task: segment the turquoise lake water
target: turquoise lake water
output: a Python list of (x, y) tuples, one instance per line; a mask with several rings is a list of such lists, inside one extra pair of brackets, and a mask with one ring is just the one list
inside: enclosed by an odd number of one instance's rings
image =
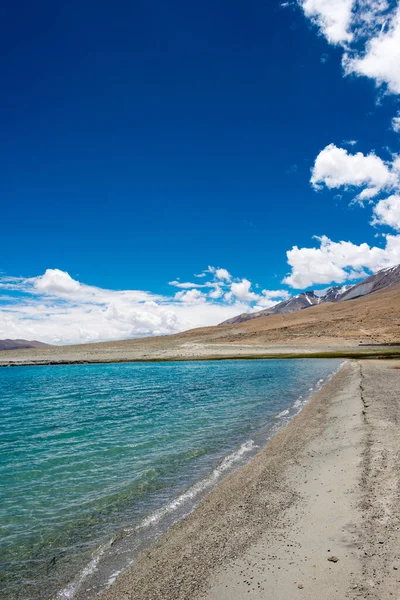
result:
[(306, 398), (338, 368), (339, 361), (302, 359), (135, 364), (79, 365), (8, 368), (0, 369), (0, 597), (7, 599), (86, 598), (113, 581), (120, 570), (132, 562), (136, 553), (176, 520), (186, 514), (219, 479), (251, 457), (270, 435), (300, 409)]

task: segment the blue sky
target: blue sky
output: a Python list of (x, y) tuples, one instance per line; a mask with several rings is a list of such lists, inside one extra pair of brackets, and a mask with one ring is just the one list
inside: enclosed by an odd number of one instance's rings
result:
[[(173, 332), (192, 326), (214, 324), (239, 311), (259, 309), (306, 288), (353, 280), (400, 260), (399, 144), (400, 42), (400, 15), (397, 3), (380, 0), (304, 0), (297, 2), (226, 1), (212, 2), (95, 2), (84, 1), (59, 4), (52, 2), (11, 4), (3, 9), (0, 61), (2, 92), (0, 99), (3, 168), (0, 182), (2, 249), (0, 256), (0, 337), (34, 337), (60, 343)], [(217, 267), (228, 271), (229, 278), (217, 278)]]

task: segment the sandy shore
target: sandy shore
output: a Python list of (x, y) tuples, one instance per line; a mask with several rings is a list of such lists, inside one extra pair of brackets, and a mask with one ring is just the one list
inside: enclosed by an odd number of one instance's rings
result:
[(254, 459), (222, 482), (189, 517), (169, 530), (152, 549), (146, 552), (101, 596), (102, 600), (238, 600), (245, 598), (280, 600), (304, 597), (310, 600), (356, 598), (383, 599), (397, 597), (400, 587), (400, 437), (397, 432), (400, 419), (400, 361), (355, 361), (346, 363), (340, 372), (317, 393), (287, 428), (278, 433)]

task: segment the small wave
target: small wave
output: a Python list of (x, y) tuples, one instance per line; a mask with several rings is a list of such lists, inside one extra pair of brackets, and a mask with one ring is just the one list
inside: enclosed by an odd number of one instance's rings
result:
[(293, 408), (300, 408), (303, 404), (304, 403), (303, 398), (302, 396), (299, 396), (296, 400), (293, 405)]
[(76, 592), (81, 585), (85, 580), (88, 577), (95, 572), (102, 556), (107, 549), (113, 544), (113, 538), (104, 545), (99, 548), (96, 553), (88, 564), (80, 573), (75, 580), (57, 594), (56, 600), (69, 600), (73, 598)]
[(289, 413), (289, 409), (286, 409), (282, 411), (274, 418), (277, 418), (278, 419), (288, 415)]
[(108, 580), (106, 586), (107, 588), (111, 586), (116, 580), (119, 575), (121, 574), (122, 570), (123, 569), (119, 570), (118, 570), (111, 575)]
[[(166, 506), (154, 512), (141, 522), (134, 530), (134, 531), (156, 524), (164, 517), (178, 509), (201, 493), (213, 486), (223, 473), (227, 471), (247, 453), (253, 450), (257, 447), (253, 440), (249, 440), (241, 445), (237, 451), (227, 455), (208, 477), (195, 484), (185, 492), (179, 496)], [(128, 532), (133, 530), (124, 530)]]

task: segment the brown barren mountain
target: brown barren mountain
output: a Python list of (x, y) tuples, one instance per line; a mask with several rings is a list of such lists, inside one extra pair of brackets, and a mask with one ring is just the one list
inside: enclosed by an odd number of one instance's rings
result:
[(400, 344), (400, 284), (397, 283), (382, 290), (354, 299), (336, 303), (326, 303), (293, 313), (273, 315), (244, 322), (237, 325), (224, 325), (196, 329), (168, 336), (79, 345), (4, 352), (0, 356), (0, 365), (37, 364), (80, 362), (126, 362), (140, 360), (156, 360), (254, 357), (280, 354), (349, 351), (360, 352), (360, 347), (393, 344)]
[[(337, 341), (338, 345), (345, 344), (383, 344), (400, 342), (400, 283), (363, 297), (336, 303), (326, 303), (293, 313), (284, 315), (271, 315), (242, 323), (240, 327), (242, 341), (246, 340), (246, 343), (304, 343), (314, 345), (318, 340)], [(226, 338), (235, 343), (234, 336), (228, 334)]]
[(0, 351), (36, 348), (50, 347), (50, 345), (36, 340), (12, 339), (4, 339), (0, 341)]

